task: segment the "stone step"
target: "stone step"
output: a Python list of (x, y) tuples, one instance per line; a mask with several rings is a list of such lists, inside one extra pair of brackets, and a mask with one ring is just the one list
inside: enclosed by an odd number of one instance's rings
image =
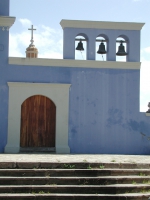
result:
[(17, 193), (15, 194), (0, 194), (0, 199), (5, 200), (9, 200), (7, 199), (14, 200), (148, 200), (148, 198), (150, 195), (150, 193), (146, 193), (138, 194), (137, 193), (127, 194), (129, 193), (116, 195), (104, 194), (72, 194), (74, 195), (70, 194), (28, 194), (24, 193), (20, 194), (21, 193)]
[(58, 162), (54, 163), (56, 162), (0, 162), (0, 169), (16, 169), (14, 168), (21, 169), (30, 169), (34, 168), (55, 169), (86, 169), (90, 167), (93, 168), (101, 168), (101, 167), (106, 169), (109, 168), (114, 169), (112, 168), (119, 169), (150, 169), (150, 164), (146, 163), (147, 164), (143, 163), (118, 163), (113, 160), (112, 159), (112, 163), (94, 163), (88, 162), (85, 160), (82, 161), (84, 162), (74, 162), (60, 163), (58, 159)]
[(40, 193), (59, 193), (78, 194), (113, 194), (132, 193), (143, 193), (150, 192), (150, 185), (144, 184), (135, 184), (137, 185), (129, 184), (114, 184), (112, 185), (30, 185), (26, 185), (0, 186), (0, 193)]
[(67, 176), (78, 176), (83, 177), (88, 176), (88, 177), (107, 176), (134, 176), (132, 175), (141, 176), (150, 176), (150, 169), (0, 169), (0, 176), (21, 176), (25, 177), (30, 176), (48, 176), (52, 177)]
[(140, 183), (141, 184), (149, 184), (150, 186), (150, 176), (102, 176), (98, 177), (0, 177), (0, 185), (55, 185), (61, 185), (65, 184), (70, 185), (99, 185), (118, 184), (131, 184), (135, 185)]
[(51, 199), (55, 200), (59, 199), (64, 200), (73, 200), (88, 199), (93, 200), (97, 199), (106, 200), (148, 200), (148, 197), (150, 197), (150, 164), (122, 163), (89, 163), (85, 161), (80, 163), (75, 163), (67, 162), (69, 163), (29, 162), (0, 162), (0, 199), (8, 199), (15, 200), (32, 199), (37, 200)]

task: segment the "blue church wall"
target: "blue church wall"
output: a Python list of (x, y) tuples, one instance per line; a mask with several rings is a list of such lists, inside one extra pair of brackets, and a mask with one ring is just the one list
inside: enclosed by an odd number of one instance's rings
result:
[(142, 130), (149, 136), (149, 129), (150, 127), (148, 118), (142, 114), (143, 118), (141, 121), (141, 115), (139, 112), (139, 102), (136, 100), (139, 99), (139, 77), (139, 71), (135, 71), (121, 70), (111, 70), (106, 69), (96, 72), (87, 72), (83, 71), (80, 73), (78, 73), (74, 81), (78, 84), (78, 95), (76, 91), (74, 84), (72, 83), (71, 92), (74, 93), (73, 98), (71, 102), (76, 99), (74, 103), (73, 111), (70, 107), (72, 114), (70, 118), (70, 144), (72, 153), (112, 153), (133, 154), (149, 154), (149, 148), (147, 148), (149, 142), (143, 139)]
[(0, 3), (0, 16), (9, 16), (9, 0), (1, 0)]
[(70, 83), (71, 85), (70, 91), (69, 114), (69, 145), (71, 153), (106, 153), (135, 154), (150, 154), (149, 141), (150, 134), (149, 132), (150, 128), (149, 119), (145, 114), (139, 112), (139, 82), (140, 70), (114, 69), (98, 69), (58, 67), (28, 66), (22, 66), (8, 65), (8, 64), (3, 67), (1, 65), (3, 75), (0, 81), (0, 97), (1, 95), (0, 102), (1, 107), (0, 110), (1, 114), (0, 118), (1, 122), (0, 131), (0, 152), (3, 152), (7, 141), (8, 101), (8, 89), (7, 82), (24, 82), (47, 83)]
[(2, 27), (0, 27), (0, 62), (1, 60), (0, 65), (1, 68), (3, 64), (3, 66), (6, 65), (8, 62), (8, 45), (9, 31), (5, 30), (3, 32)]

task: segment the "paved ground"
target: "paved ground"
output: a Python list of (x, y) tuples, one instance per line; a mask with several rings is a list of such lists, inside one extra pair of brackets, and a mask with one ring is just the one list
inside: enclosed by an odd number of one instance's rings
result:
[(0, 154), (0, 162), (48, 162), (52, 163), (61, 162), (86, 162), (84, 161), (89, 162), (98, 163), (96, 162), (103, 163), (110, 163), (114, 162), (119, 163), (146, 163), (150, 164), (150, 156), (131, 155), (120, 155), (94, 154)]

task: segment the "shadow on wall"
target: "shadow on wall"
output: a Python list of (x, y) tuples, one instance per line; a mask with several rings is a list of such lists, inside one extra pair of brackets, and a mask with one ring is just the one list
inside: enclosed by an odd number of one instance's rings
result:
[(107, 127), (111, 128), (112, 126), (116, 126), (116, 125), (120, 126), (125, 129), (129, 131), (139, 132), (138, 133), (142, 136), (148, 139), (149, 141), (150, 139), (150, 123), (149, 123), (142, 121), (138, 121), (130, 119), (130, 120), (124, 118), (123, 113), (121, 110), (117, 109), (109, 109), (108, 113), (109, 117), (107, 120), (106, 125)]
[(119, 125), (124, 127), (125, 124), (123, 124), (123, 112), (121, 110), (117, 109), (109, 109), (108, 114), (110, 116), (107, 120), (107, 127), (110, 127), (114, 125)]
[(148, 140), (150, 140), (150, 134), (149, 136), (150, 128), (150, 124), (143, 121), (139, 122), (136, 121), (131, 119), (127, 124), (130, 130), (132, 130), (140, 133), (143, 137), (147, 137)]

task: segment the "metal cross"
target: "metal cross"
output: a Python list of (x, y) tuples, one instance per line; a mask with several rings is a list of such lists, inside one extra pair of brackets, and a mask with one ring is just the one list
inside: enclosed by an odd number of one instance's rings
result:
[(31, 38), (30, 42), (31, 40), (31, 44), (32, 46), (34, 41), (33, 38), (33, 31), (37, 29), (35, 29), (34, 30), (33, 25), (31, 25), (31, 29), (27, 29), (30, 30), (31, 30)]

